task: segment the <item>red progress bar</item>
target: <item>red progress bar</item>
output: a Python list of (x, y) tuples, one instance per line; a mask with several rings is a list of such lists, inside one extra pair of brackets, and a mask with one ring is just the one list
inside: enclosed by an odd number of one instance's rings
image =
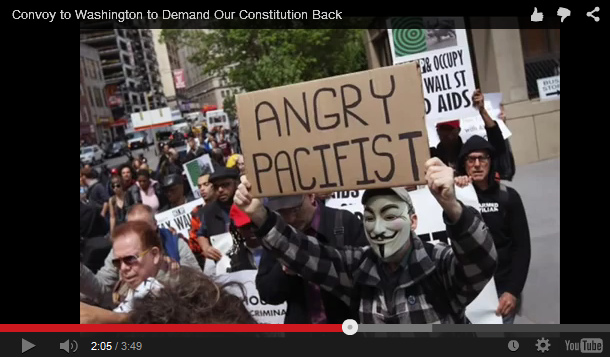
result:
[(4, 324), (0, 324), (0, 332), (111, 332), (342, 332), (342, 325), (336, 324), (315, 325), (297, 324), (254, 324), (250, 325), (244, 324), (240, 325), (236, 324), (211, 324), (207, 325), (183, 324), (148, 325), (138, 324), (31, 324), (33, 325), (21, 324), (10, 325)]

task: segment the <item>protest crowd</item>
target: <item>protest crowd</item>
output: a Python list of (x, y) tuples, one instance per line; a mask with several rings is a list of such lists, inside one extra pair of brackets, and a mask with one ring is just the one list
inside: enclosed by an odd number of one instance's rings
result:
[[(281, 312), (280, 324), (340, 324), (350, 318), (362, 323), (470, 323), (465, 310), (493, 278), (498, 298), (495, 313), (503, 323), (512, 324), (518, 311), (530, 263), (530, 236), (525, 210), (518, 192), (504, 183), (517, 175), (509, 143), (503, 136), (498, 123), (504, 116), (493, 118), (484, 107), (484, 95), (478, 89), (471, 98), (484, 124), (487, 138), (475, 135), (463, 141), (459, 119), (436, 124), (439, 143), (431, 148), (420, 177), (426, 185), (366, 189), (358, 198), (364, 209), (360, 213), (336, 208), (329, 204), (336, 196), (327, 189), (312, 193), (259, 197), (253, 196), (254, 176), (247, 168), (237, 130), (206, 130), (188, 135), (186, 156), (166, 145), (161, 149), (158, 167), (152, 168), (138, 157), (114, 170), (100, 173), (89, 165), (81, 169), (80, 231), (81, 235), (80, 323), (199, 323), (270, 323), (258, 318)], [(414, 233), (426, 213), (417, 211), (411, 194), (426, 189), (440, 206), (448, 241), (432, 243)], [(480, 210), (465, 204), (457, 195), (458, 189), (472, 186), (480, 203)], [(235, 281), (226, 277), (252, 271), (252, 281)], [(196, 178), (188, 167), (190, 162), (202, 162)], [(176, 217), (189, 219), (183, 227), (172, 223)], [(394, 153), (392, 167), (402, 165), (399, 153)], [(265, 306), (265, 313), (254, 309)]]

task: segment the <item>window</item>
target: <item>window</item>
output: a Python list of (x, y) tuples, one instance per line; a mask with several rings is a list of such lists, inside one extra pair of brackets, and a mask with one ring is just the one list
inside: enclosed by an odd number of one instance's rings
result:
[(376, 56), (378, 60), (381, 67), (390, 66), (392, 65), (392, 58), (390, 50), (390, 46), (387, 31), (381, 30), (384, 32), (379, 32), (376, 34), (371, 33), (371, 37)]
[(221, 91), (221, 94), (222, 98), (225, 98), (225, 91), (223, 91), (225, 90)]
[(560, 29), (521, 29), (520, 31), (524, 61), (529, 99), (539, 98), (537, 83), (538, 79), (554, 76), (559, 74), (560, 58)]
[(95, 102), (97, 107), (99, 108), (104, 107), (103, 97), (102, 97), (100, 89), (96, 87), (95, 89), (94, 87)]
[(94, 102), (92, 92), (90, 87), (87, 87), (87, 91), (89, 96), (89, 102), (92, 107), (94, 104)]
[(88, 77), (86, 70), (85, 60), (84, 57), (81, 56), (80, 59), (80, 65), (81, 73), (86, 77)]

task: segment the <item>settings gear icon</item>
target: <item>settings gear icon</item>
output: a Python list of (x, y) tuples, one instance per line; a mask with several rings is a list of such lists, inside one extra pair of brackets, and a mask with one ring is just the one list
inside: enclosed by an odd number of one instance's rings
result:
[(549, 347), (551, 346), (548, 339), (542, 338), (537, 340), (537, 345), (536, 343), (537, 351), (538, 351), (543, 353), (549, 351)]

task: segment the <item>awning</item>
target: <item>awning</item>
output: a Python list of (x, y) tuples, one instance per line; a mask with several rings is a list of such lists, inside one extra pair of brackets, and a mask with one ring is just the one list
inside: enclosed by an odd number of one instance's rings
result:
[(123, 126), (128, 124), (128, 123), (127, 119), (123, 118), (118, 120), (117, 120), (112, 124), (110, 125), (113, 127)]

